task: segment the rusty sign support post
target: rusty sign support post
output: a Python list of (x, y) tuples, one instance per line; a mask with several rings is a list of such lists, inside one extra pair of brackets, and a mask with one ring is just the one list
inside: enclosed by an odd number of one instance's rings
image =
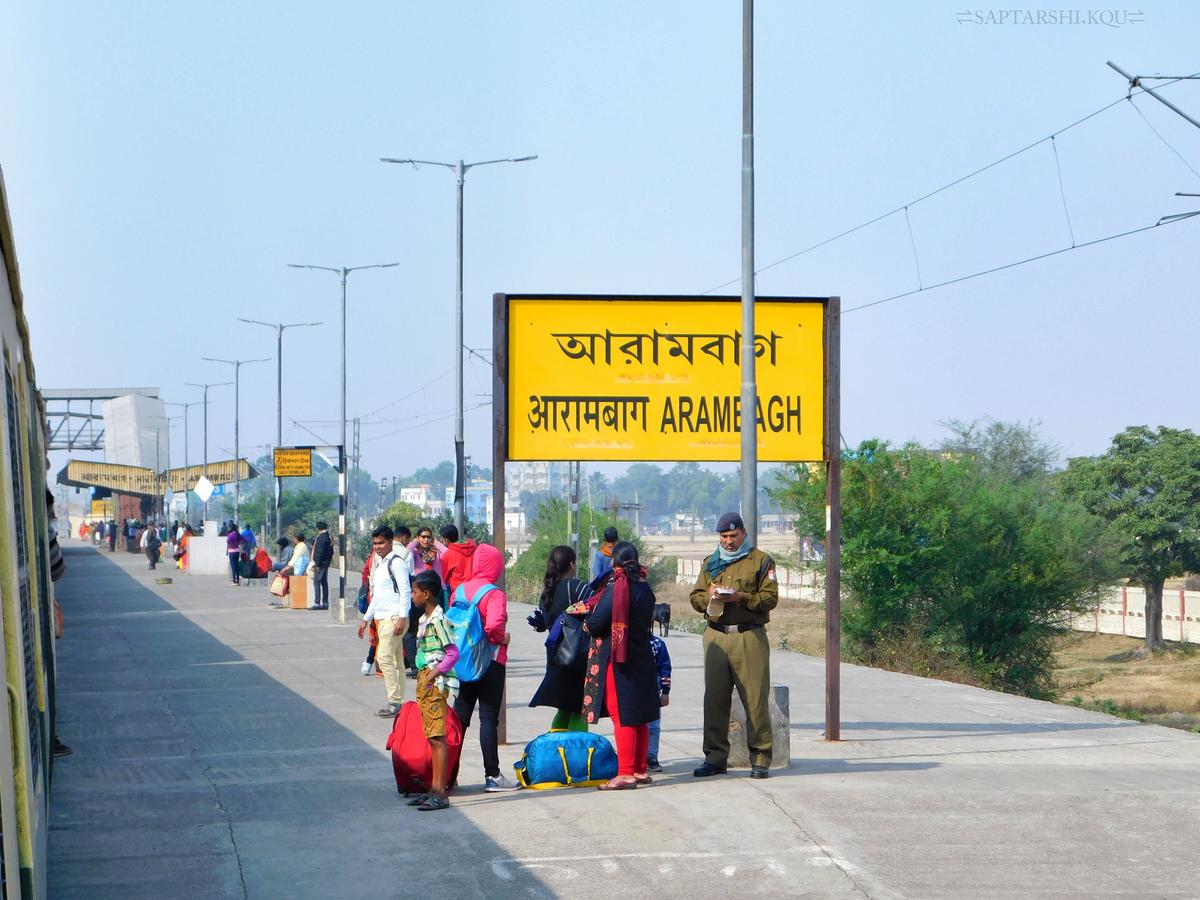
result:
[(826, 547), (825, 554), (826, 576), (826, 673), (825, 690), (826, 698), (825, 740), (840, 741), (840, 598), (841, 485), (840, 410), (840, 297), (830, 297), (827, 303), (825, 321), (825, 423), (824, 432), (826, 464)]
[[(505, 571), (507, 567), (505, 523), (506, 464), (508, 452), (507, 386), (508, 378), (508, 335), (507, 296), (501, 293), (493, 294), (494, 345), (493, 350), (493, 477), (493, 512), (492, 521), (493, 543), (500, 552), (504, 565), (500, 575), (500, 588), (505, 588)], [(499, 711), (498, 740), (499, 744), (507, 744), (506, 680)]]

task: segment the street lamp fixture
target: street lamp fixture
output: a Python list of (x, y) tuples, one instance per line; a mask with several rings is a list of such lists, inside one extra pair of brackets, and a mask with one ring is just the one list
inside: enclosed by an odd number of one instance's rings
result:
[(239, 399), (240, 389), (240, 366), (246, 364), (271, 361), (267, 358), (262, 358), (246, 360), (231, 360), (219, 358), (203, 357), (203, 360), (233, 365), (235, 374), (234, 384), (235, 388), (235, 442), (233, 468), (233, 475), (235, 490), (235, 509), (234, 522), (238, 520), (240, 513), (240, 405)]
[[(250, 324), (256, 324), (274, 329), (276, 333), (277, 345), (276, 349), (277, 373), (277, 429), (276, 448), (282, 445), (282, 337), (285, 329), (299, 327), (309, 327), (320, 326), (324, 322), (278, 323), (274, 323), (238, 317), (238, 321)], [(276, 477), (274, 488), (275, 528), (277, 536), (282, 536), (281, 509), (282, 478)]]
[[(204, 475), (207, 481), (209, 475), (208, 462), (208, 450), (207, 417), (208, 403), (207, 394), (209, 388), (219, 386), (228, 386), (234, 382), (221, 382), (219, 383), (185, 383), (189, 386), (199, 387), (203, 390), (203, 455)], [(202, 518), (207, 522), (207, 511), (208, 503), (206, 499), (203, 504)]]
[(456, 289), (456, 327), (455, 331), (456, 377), (455, 462), (456, 470), (454, 504), (454, 521), (460, 535), (464, 534), (464, 511), (465, 489), (463, 371), (464, 367), (463, 351), (464, 347), (463, 324), (463, 202), (465, 175), (468, 170), (475, 167), (500, 163), (517, 163), (538, 159), (537, 154), (519, 157), (497, 159), (466, 163), (461, 159), (454, 162), (393, 158), (380, 158), (380, 162), (410, 165), (417, 169), (421, 165), (441, 166), (452, 170), (456, 175), (457, 193)]
[[(346, 426), (347, 386), (347, 372), (346, 368), (347, 346), (346, 305), (348, 275), (352, 272), (364, 270), (398, 267), (400, 262), (368, 265), (352, 267), (335, 267), (301, 264), (287, 264), (291, 268), (330, 272), (339, 276), (341, 284), (341, 371), (340, 402), (340, 444), (343, 456), (347, 454)], [(342, 471), (339, 475), (341, 497), (346, 497), (346, 472)], [(343, 521), (341, 528), (343, 535), (345, 530)]]
[(201, 405), (201, 401), (185, 402), (166, 401), (164, 405), (183, 407), (184, 433), (184, 469), (183, 486), (185, 498), (185, 523), (190, 525), (190, 493), (187, 483), (189, 464), (188, 411), (192, 406)]

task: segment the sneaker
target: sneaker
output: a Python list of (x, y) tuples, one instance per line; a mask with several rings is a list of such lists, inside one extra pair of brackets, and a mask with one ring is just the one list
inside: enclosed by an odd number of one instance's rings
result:
[(519, 789), (519, 785), (509, 779), (504, 774), (499, 774), (498, 776), (485, 778), (485, 792), (504, 792), (515, 791)]
[(663, 768), (657, 759), (649, 759), (647, 765), (648, 771), (655, 772), (662, 772)]
[(362, 664), (361, 671), (362, 675), (366, 676), (370, 676), (372, 674), (373, 664), (372, 662), (365, 662)]

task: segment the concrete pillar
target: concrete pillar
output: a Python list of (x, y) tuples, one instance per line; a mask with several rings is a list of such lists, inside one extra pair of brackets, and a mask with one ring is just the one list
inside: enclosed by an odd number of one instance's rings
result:
[[(772, 758), (771, 769), (787, 768), (790, 764), (790, 702), (788, 685), (771, 684), (769, 706), (772, 731)], [(736, 689), (733, 693), (729, 727), (730, 749), (727, 765), (732, 768), (746, 768), (750, 766), (749, 754), (745, 738), (745, 711)]]

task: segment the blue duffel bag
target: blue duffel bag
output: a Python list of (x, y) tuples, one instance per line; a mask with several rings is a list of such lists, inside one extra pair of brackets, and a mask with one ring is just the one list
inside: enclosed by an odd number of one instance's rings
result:
[(537, 737), (527, 744), (522, 758), (515, 763), (516, 779), (522, 787), (537, 789), (595, 786), (616, 777), (618, 769), (617, 755), (609, 741), (603, 736), (587, 732), (569, 731), (551, 731)]

